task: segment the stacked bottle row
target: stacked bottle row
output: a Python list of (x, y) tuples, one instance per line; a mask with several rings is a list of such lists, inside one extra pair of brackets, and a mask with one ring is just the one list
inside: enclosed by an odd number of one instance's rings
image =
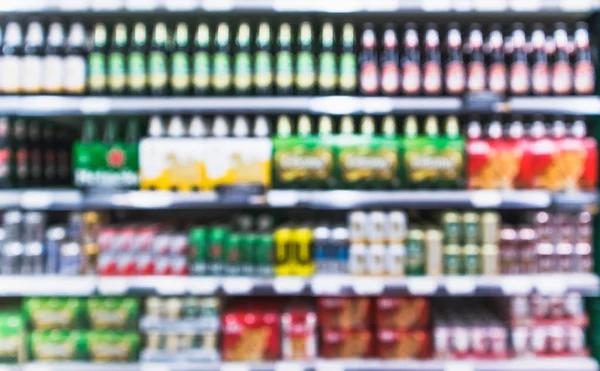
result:
[(378, 276), (413, 276), (526, 274), (549, 273), (589, 273), (593, 270), (591, 241), (592, 237), (591, 214), (586, 211), (575, 213), (558, 213), (536, 212), (523, 215), (448, 211), (444, 212), (352, 211), (344, 222), (337, 214), (317, 223), (309, 223), (304, 219), (280, 220), (273, 214), (244, 214), (209, 222), (194, 222), (188, 219), (177, 222), (159, 223), (149, 220), (134, 224), (112, 220), (99, 212), (71, 213), (66, 223), (47, 227), (46, 216), (38, 212), (9, 211), (4, 214), (1, 234), (0, 273), (6, 275), (58, 274), (63, 275), (94, 274), (113, 276), (163, 275), (238, 276), (254, 277), (285, 276), (310, 276), (314, 274), (342, 274)]
[(585, 119), (577, 117), (491, 117), (485, 126), (477, 116), (464, 121), (463, 136), (458, 116), (403, 117), (345, 116), (338, 120), (328, 116), (320, 116), (315, 122), (308, 114), (295, 118), (281, 116), (276, 119), (276, 132), (271, 139), (269, 119), (263, 116), (252, 118), (238, 116), (231, 120), (221, 115), (211, 119), (194, 115), (188, 122), (180, 116), (173, 116), (166, 126), (162, 117), (150, 118), (148, 136), (139, 142), (140, 124), (136, 118), (129, 119), (124, 137), (119, 135), (118, 120), (110, 119), (106, 122), (103, 140), (97, 135), (99, 124), (92, 119), (85, 120), (82, 139), (74, 144), (75, 185), (79, 187), (100, 188), (136, 188), (137, 184), (144, 190), (204, 191), (250, 185), (258, 189), (482, 189), (545, 189), (555, 191), (594, 191), (597, 184), (597, 141), (587, 135)]
[(181, 21), (171, 30), (164, 21), (151, 25), (140, 22), (130, 25), (118, 23), (111, 28), (97, 22), (89, 36), (81, 23), (72, 23), (66, 38), (63, 23), (53, 21), (46, 29), (38, 20), (27, 24), (24, 38), (21, 26), (15, 22), (7, 23), (2, 39), (0, 93), (15, 94), (175, 95), (329, 95), (336, 94), (391, 95), (456, 95), (468, 92), (492, 91), (504, 95), (588, 95), (594, 92), (595, 78), (587, 24), (580, 22), (569, 29), (563, 22), (548, 27), (537, 23), (528, 34), (523, 24), (517, 23), (508, 29), (494, 24), (486, 33), (480, 24), (462, 25), (450, 23), (442, 36), (436, 24), (428, 24), (422, 31), (413, 23), (406, 23), (401, 31), (393, 24), (386, 24), (380, 31), (371, 23), (366, 23), (358, 30), (349, 22), (339, 27), (330, 21), (317, 26), (305, 21), (294, 27), (288, 22), (275, 26), (265, 22), (254, 25), (243, 23), (233, 26), (223, 22), (213, 27), (205, 23), (190, 25)]

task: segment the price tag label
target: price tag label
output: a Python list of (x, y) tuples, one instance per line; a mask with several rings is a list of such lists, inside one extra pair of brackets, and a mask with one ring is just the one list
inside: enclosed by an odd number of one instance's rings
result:
[(473, 363), (469, 362), (461, 361), (462, 362), (454, 361), (456, 362), (449, 361), (444, 364), (444, 371), (474, 371), (474, 367)]
[(158, 0), (126, 0), (126, 8), (130, 10), (143, 11), (153, 10), (158, 9), (160, 4)]
[(273, 9), (278, 12), (298, 12), (305, 11), (309, 10), (304, 2), (297, 1), (293, 0), (274, 0), (273, 5)]
[(140, 371), (171, 371), (171, 367), (167, 364), (155, 363), (142, 362), (140, 365)]
[(593, 8), (594, 2), (591, 0), (576, 0), (578, 1), (570, 0), (561, 0), (560, 3), (560, 8), (564, 11), (580, 11), (582, 12), (589, 11)]
[(477, 286), (476, 282), (473, 278), (469, 277), (448, 277), (445, 283), (446, 289), (450, 295), (469, 295), (474, 294)]
[(496, 0), (492, 1), (486, 0), (475, 0), (475, 10), (482, 12), (499, 12), (506, 11), (508, 7), (507, 0)]
[(58, 4), (60, 9), (64, 11), (72, 11), (85, 10), (89, 8), (89, 0), (60, 0), (59, 4)]
[(393, 109), (393, 101), (389, 98), (364, 98), (362, 102), (363, 104), (363, 111), (366, 113), (377, 114), (381, 114), (390, 113)]
[(509, 276), (505, 277), (502, 277), (501, 286), (503, 293), (508, 296), (521, 295), (526, 295), (530, 294), (533, 288), (533, 282), (527, 277), (518, 277)]
[(182, 11), (193, 10), (199, 5), (197, 1), (195, 0), (169, 0), (165, 2), (165, 4), (166, 8), (171, 11)]
[(204, 0), (203, 3), (203, 8), (207, 11), (228, 11), (233, 10), (235, 5), (233, 0)]
[(274, 367), (274, 371), (305, 371), (305, 366), (301, 363), (297, 362), (285, 361), (280, 361), (275, 363)]
[(162, 208), (167, 207), (172, 205), (174, 201), (174, 195), (170, 192), (132, 192), (127, 195), (129, 203), (132, 207), (141, 208)]
[(9, 296), (15, 295), (16, 296), (21, 296), (28, 292), (28, 288), (30, 288), (33, 282), (27, 279), (27, 277), (12, 276), (5, 276), (0, 278), (0, 292), (2, 295)]
[(344, 279), (337, 277), (333, 277), (323, 276), (313, 278), (311, 282), (311, 289), (314, 294), (319, 295), (339, 295), (342, 291), (344, 283)]
[(370, 277), (358, 277), (354, 279), (353, 288), (356, 294), (360, 295), (371, 296), (381, 295), (385, 288), (384, 282), (382, 278)]
[(25, 371), (52, 371), (52, 369), (49, 365), (45, 364), (32, 363), (24, 365), (23, 364), (22, 370)]
[(198, 295), (210, 295), (215, 294), (219, 287), (220, 287), (220, 283), (218, 279), (210, 277), (189, 277), (187, 280), (187, 291), (193, 294)]
[(474, 208), (490, 208), (499, 207), (502, 203), (502, 197), (501, 192), (492, 190), (484, 190), (480, 191), (472, 191), (471, 196), (471, 202)]
[(450, 0), (422, 0), (421, 5), (422, 3), (422, 9), (427, 12), (443, 12), (451, 10), (451, 4)]
[(350, 97), (325, 97), (323, 98), (310, 98), (309, 103), (309, 111), (316, 113), (321, 113), (339, 115), (357, 113), (361, 111), (361, 100)]
[(268, 192), (266, 197), (267, 203), (271, 206), (278, 207), (282, 207), (286, 206), (287, 207), (294, 206), (298, 204), (300, 200), (299, 193), (298, 191), (282, 191), (274, 190)]
[(399, 10), (401, 2), (398, 0), (364, 0), (363, 6), (366, 11), (381, 12), (390, 12)]
[(311, 8), (317, 11), (323, 11), (331, 13), (349, 13), (361, 11), (363, 10), (362, 4), (362, 0), (325, 1), (319, 0), (310, 0), (313, 4)]
[(124, 0), (92, 0), (92, 9), (96, 10), (111, 11), (118, 10), (124, 7)]
[(51, 192), (35, 191), (27, 191), (22, 194), (21, 199), (21, 208), (29, 210), (40, 210), (49, 208), (53, 202), (53, 195)]
[(413, 295), (431, 295), (437, 292), (439, 286), (437, 281), (433, 278), (427, 277), (410, 277), (407, 281), (407, 287), (409, 292)]
[(567, 285), (565, 280), (559, 277), (545, 276), (540, 277), (535, 277), (537, 290), (541, 295), (550, 296), (560, 296), (565, 294), (567, 290)]
[(248, 278), (225, 278), (223, 284), (223, 290), (228, 294), (236, 295), (240, 295), (249, 294), (252, 290), (254, 286), (253, 280)]
[(301, 292), (305, 288), (307, 283), (306, 280), (299, 277), (277, 277), (274, 281), (273, 286), (276, 293), (283, 294), (297, 294)]
[(111, 108), (110, 99), (104, 98), (84, 98), (81, 103), (80, 107), (80, 111), (84, 114), (90, 114), (88, 115), (97, 114), (105, 114), (110, 112)]
[(468, 12), (474, 10), (474, 5), (472, 0), (453, 0), (453, 7), (455, 11), (460, 12)]
[(344, 363), (336, 361), (317, 361), (315, 364), (315, 371), (345, 371), (345, 368)]
[(129, 280), (124, 278), (110, 277), (104, 278), (98, 278), (98, 292), (103, 295), (116, 295), (114, 296), (124, 295), (129, 290), (130, 284)]
[(31, 287), (35, 288), (36, 293), (43, 295), (61, 295), (84, 296), (92, 295), (96, 288), (96, 283), (94, 277), (78, 277), (74, 279), (71, 277), (43, 277), (43, 279), (37, 279), (35, 276), (36, 281), (31, 283)]
[(251, 367), (248, 363), (236, 362), (223, 362), (220, 367), (220, 371), (251, 371)]
[(528, 1), (520, 0), (509, 0), (509, 6), (512, 10), (517, 11), (529, 12), (533, 12), (541, 10), (542, 6), (542, 0), (526, 0)]
[(160, 277), (160, 279), (155, 282), (155, 288), (156, 292), (160, 295), (182, 295), (186, 293), (186, 277)]

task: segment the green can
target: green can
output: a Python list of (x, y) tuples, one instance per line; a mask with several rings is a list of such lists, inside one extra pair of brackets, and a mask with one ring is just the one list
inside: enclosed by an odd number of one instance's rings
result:
[(482, 264), (481, 259), (481, 249), (479, 245), (475, 244), (468, 244), (463, 247), (463, 255), (464, 273), (467, 275), (481, 275), (481, 268)]
[(207, 230), (202, 227), (193, 228), (190, 232), (188, 239), (191, 250), (192, 270), (192, 275), (206, 275), (207, 273), (208, 250), (207, 235)]
[(228, 229), (224, 227), (215, 227), (210, 230), (209, 235), (208, 243), (209, 247), (208, 254), (208, 261), (207, 270), (208, 274), (215, 275), (219, 275), (223, 274), (223, 263), (225, 259), (224, 252), (224, 247), (227, 241), (228, 233)]
[(416, 229), (409, 229), (408, 236), (406, 243), (406, 261), (405, 274), (411, 276), (425, 275), (425, 251), (424, 234), (422, 230)]
[(242, 238), (240, 234), (235, 233), (231, 233), (228, 237), (223, 250), (224, 264), (223, 268), (225, 275), (232, 276), (239, 276), (241, 273), (240, 249)]
[(269, 233), (263, 234), (258, 237), (255, 249), (255, 270), (259, 276), (273, 276), (274, 272), (274, 255), (275, 247), (273, 235)]
[(463, 216), (463, 226), (464, 244), (479, 244), (481, 237), (481, 231), (480, 218), (479, 214), (472, 212), (466, 212)]
[(444, 264), (444, 274), (449, 275), (458, 275), (462, 274), (462, 260), (461, 247), (457, 244), (449, 244), (444, 247), (443, 266)]
[(461, 218), (459, 213), (455, 212), (445, 212), (442, 217), (442, 223), (444, 235), (444, 242), (447, 244), (459, 244), (461, 241), (462, 232), (461, 227)]
[(241, 234), (240, 252), (240, 256), (241, 274), (245, 276), (252, 276), (256, 275), (254, 264), (255, 256), (255, 249), (258, 239), (258, 235), (251, 233)]

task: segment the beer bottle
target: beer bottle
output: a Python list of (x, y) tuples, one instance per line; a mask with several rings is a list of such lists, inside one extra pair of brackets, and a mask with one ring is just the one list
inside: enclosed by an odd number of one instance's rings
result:
[(65, 75), (65, 90), (67, 94), (76, 95), (81, 95), (85, 93), (86, 81), (87, 81), (86, 60), (86, 32), (84, 26), (80, 23), (74, 23), (70, 26), (67, 43), (65, 65), (66, 70)]
[(116, 118), (109, 118), (106, 124), (104, 131), (103, 142), (101, 158), (104, 160), (101, 169), (101, 173), (98, 180), (103, 187), (116, 187), (120, 186), (120, 174), (124, 167), (126, 160), (126, 156), (119, 138), (119, 124)]
[(13, 186), (11, 179), (12, 154), (11, 147), (10, 122), (8, 117), (2, 116), (4, 117), (0, 117), (0, 188), (7, 188)]
[(203, 117), (195, 115), (190, 121), (188, 129), (188, 136), (194, 138), (202, 138), (208, 136), (208, 131), (206, 123)]
[(24, 93), (33, 94), (40, 94), (42, 87), (42, 68), (43, 58), (42, 60), (44, 37), (42, 26), (38, 21), (29, 23), (27, 28), (24, 48), (23, 71), (23, 76), (22, 85)]
[(227, 120), (224, 116), (218, 116), (214, 118), (212, 130), (212, 136), (215, 137), (220, 137), (218, 138), (226, 137), (230, 135), (230, 129), (229, 124)]
[(483, 48), (483, 36), (480, 24), (472, 24), (467, 45), (467, 56), (468, 60), (467, 65), (467, 89), (471, 92), (483, 92), (486, 88), (486, 69)]
[(254, 58), (254, 83), (257, 94), (267, 95), (272, 93), (272, 88), (274, 76), (273, 65), (271, 30), (269, 24), (265, 22), (261, 22), (258, 27), (258, 31), (256, 43), (256, 52)]
[(417, 138), (419, 133), (418, 122), (416, 116), (412, 115), (408, 116), (407, 116), (404, 122), (404, 138), (407, 139), (413, 139)]
[(175, 115), (173, 116), (172, 116), (169, 122), (167, 129), (167, 136), (173, 138), (177, 138), (184, 137), (186, 134), (186, 130), (185, 125), (183, 119), (180, 115)]
[(532, 89), (534, 94), (539, 95), (547, 95), (549, 92), (549, 72), (548, 57), (546, 51), (546, 38), (542, 24), (536, 24), (533, 31), (531, 43), (532, 45), (532, 54), (531, 58), (532, 64)]
[(489, 64), (488, 88), (493, 92), (500, 94), (504, 94), (507, 89), (507, 76), (506, 63), (504, 49), (504, 41), (502, 32), (500, 26), (496, 24), (492, 26), (488, 41), (489, 59), (488, 66)]
[(298, 51), (296, 57), (296, 93), (300, 95), (310, 95), (314, 92), (315, 82), (315, 58), (313, 52), (313, 33), (311, 24), (308, 22), (301, 23), (298, 41)]
[(359, 58), (360, 68), (360, 90), (362, 94), (369, 95), (377, 94), (379, 90), (379, 74), (377, 50), (377, 43), (373, 24), (367, 23), (364, 28), (361, 41), (362, 50)]
[(354, 120), (352, 116), (345, 116), (341, 118), (340, 127), (340, 135), (347, 136), (353, 136), (355, 133), (355, 127)]
[(206, 24), (200, 24), (197, 29), (196, 35), (194, 40), (193, 67), (193, 75), (192, 82), (195, 95), (206, 95), (209, 91), (211, 79), (210, 43), (210, 30)]
[[(54, 126), (47, 122), (42, 126), (43, 158), (43, 169), (44, 167), (43, 183), (48, 186), (56, 184), (57, 176), (57, 156), (55, 142), (55, 130)], [(76, 152), (74, 151), (71, 153), (73, 154), (72, 159), (76, 158)], [(0, 118), (0, 133), (2, 130), (2, 124)], [(72, 169), (76, 169), (73, 165)]]
[(31, 185), (38, 186), (42, 184), (43, 177), (41, 144), (41, 127), (40, 122), (36, 120), (31, 120), (27, 126), (27, 143), (29, 156), (28, 157), (28, 169), (29, 175), (28, 184)]
[(450, 23), (447, 38), (447, 58), (445, 76), (446, 74), (446, 80), (445, 84), (447, 93), (453, 95), (462, 94), (464, 91), (466, 83), (466, 75), (463, 57), (463, 48), (461, 32), (457, 23)]
[(425, 39), (426, 46), (425, 51), (425, 59), (423, 77), (424, 92), (428, 95), (437, 95), (441, 93), (442, 89), (442, 72), (441, 59), (439, 35), (436, 24), (428, 24)]
[(253, 132), (253, 136), (259, 138), (268, 138), (270, 134), (269, 122), (265, 116), (260, 115), (255, 118)]
[(404, 43), (403, 48), (403, 54), (404, 60), (402, 63), (401, 73), (402, 77), (402, 92), (407, 95), (414, 95), (419, 93), (421, 88), (420, 52), (419, 47), (419, 38), (416, 26), (414, 23), (408, 23), (405, 27)]
[(555, 48), (554, 59), (552, 69), (552, 92), (556, 95), (563, 95), (571, 93), (573, 88), (572, 70), (569, 58), (569, 53), (568, 46), (569, 42), (565, 24), (561, 22), (555, 23), (554, 38)]
[(131, 38), (131, 43), (129, 49), (129, 53), (127, 57), (127, 68), (128, 76), (127, 81), (130, 94), (135, 95), (142, 95), (146, 94), (148, 84), (146, 55), (147, 53), (147, 34), (146, 27), (143, 23), (139, 22), (134, 25), (134, 27)]
[(318, 84), (321, 95), (327, 95), (335, 93), (337, 86), (338, 73), (337, 70), (337, 57), (334, 50), (335, 40), (335, 34), (333, 24), (327, 21), (323, 26), (321, 34), (321, 50), (319, 56), (319, 71)]
[(287, 95), (292, 94), (294, 78), (294, 64), (292, 50), (292, 38), (291, 27), (287, 22), (280, 25), (277, 42), (278, 50), (276, 56), (276, 77), (277, 95)]
[(318, 126), (318, 133), (320, 138), (331, 136), (333, 132), (333, 122), (331, 116), (324, 116), (326, 115), (319, 117)]
[(159, 96), (166, 95), (168, 91), (168, 54), (169, 50), (168, 39), (168, 32), (165, 23), (160, 22), (155, 25), (153, 32), (153, 35), (150, 47), (148, 66), (148, 81), (150, 88), (150, 92), (152, 95)]
[(46, 42), (46, 46), (42, 77), (42, 87), (45, 94), (60, 94), (63, 92), (65, 75), (66, 72), (65, 67), (65, 31), (61, 23), (53, 21), (48, 30), (48, 39)]
[(383, 118), (382, 125), (382, 133), (384, 138), (391, 139), (396, 139), (397, 135), (397, 130), (396, 126), (397, 126), (395, 117), (392, 115), (388, 115)]
[(220, 23), (217, 28), (214, 47), (212, 84), (215, 95), (224, 95), (228, 93), (231, 87), (232, 81), (232, 71), (230, 51), (230, 39), (229, 26), (225, 23)]
[(245, 95), (251, 92), (253, 76), (252, 73), (252, 67), (250, 51), (250, 28), (247, 23), (243, 23), (239, 26), (236, 38), (235, 47), (236, 47), (234, 65), (234, 87), (237, 95)]
[(176, 27), (174, 41), (174, 47), (170, 62), (170, 82), (171, 90), (174, 95), (189, 95), (191, 73), (190, 68), (189, 45), (189, 35), (187, 23), (179, 22)]
[(150, 118), (148, 128), (148, 136), (154, 138), (158, 138), (163, 137), (167, 134), (166, 133), (164, 122), (162, 117), (158, 116), (155, 115)]
[(245, 138), (249, 136), (250, 130), (248, 121), (247, 117), (239, 115), (234, 118), (234, 121), (232, 131), (233, 136), (237, 138)]
[(140, 133), (140, 125), (138, 117), (132, 117), (128, 120), (125, 133), (124, 146), (125, 160), (123, 172), (122, 170), (121, 186), (129, 188), (133, 188), (139, 186), (139, 179), (138, 175), (139, 171), (139, 144), (141, 136)]
[(29, 154), (26, 141), (27, 131), (27, 125), (25, 120), (21, 118), (17, 118), (12, 123), (12, 149), (14, 162), (12, 167), (13, 173), (12, 179), (17, 187), (23, 187), (27, 186), (27, 180), (29, 176), (28, 166)]
[(575, 54), (574, 77), (574, 89), (576, 94), (585, 95), (591, 94), (594, 92), (595, 84), (595, 73), (590, 48), (590, 44), (588, 26), (585, 22), (579, 22), (576, 24), (575, 39)]
[(74, 144), (73, 153), (73, 165), (75, 185), (79, 187), (88, 187), (94, 185), (95, 175), (98, 169), (98, 158), (101, 154), (97, 152), (98, 147), (97, 126), (96, 121), (92, 118), (89, 117), (84, 120), (81, 140)]
[(2, 92), (6, 94), (19, 94), (22, 90), (22, 74), (25, 72), (22, 66), (23, 40), (21, 26), (15, 22), (9, 22), (6, 27), (4, 37), (4, 44), (2, 49), (3, 61), (0, 78), (0, 84), (2, 84)]
[(356, 92), (357, 82), (357, 66), (356, 43), (356, 39), (354, 26), (350, 23), (346, 23), (343, 27), (342, 34), (342, 52), (340, 58), (340, 81), (339, 79), (340, 91), (343, 94), (353, 94)]
[(526, 43), (526, 38), (522, 23), (517, 23), (513, 26), (512, 39), (512, 59), (510, 67), (510, 92), (514, 95), (521, 95), (528, 94), (530, 90), (530, 76), (526, 50), (525, 51)]
[(291, 121), (289, 117), (285, 115), (280, 115), (277, 120), (277, 127), (276, 134), (277, 138), (290, 138), (292, 135), (292, 125)]
[[(101, 95), (106, 92), (107, 84), (107, 60), (106, 56), (107, 50), (107, 35), (106, 26), (102, 23), (98, 23), (94, 26), (92, 38), (92, 43), (88, 57), (88, 71), (89, 71), (87, 84), (89, 93), (93, 95)], [(62, 25), (56, 22), (56, 28), (51, 27), (49, 33), (49, 42), (48, 40), (46, 63), (49, 63), (49, 51), (51, 47), (51, 42), (52, 38), (58, 38), (58, 33), (62, 33)], [(54, 46), (53, 49), (57, 50), (55, 58), (60, 58), (59, 46)], [(52, 70), (56, 71), (56, 68), (48, 66), (44, 74), (48, 75), (47, 71)], [(57, 34), (56, 37), (52, 34)], [(48, 90), (48, 85), (45, 90)]]
[(118, 23), (114, 28), (110, 50), (108, 58), (108, 86), (109, 90), (112, 95), (121, 95), (125, 94), (128, 78), (126, 56), (128, 39), (126, 26), (122, 23)]
[(400, 89), (400, 73), (399, 64), (400, 64), (398, 48), (398, 39), (395, 28), (395, 25), (390, 24), (385, 27), (383, 44), (384, 48), (381, 64), (381, 85), (383, 93), (387, 95), (396, 95)]

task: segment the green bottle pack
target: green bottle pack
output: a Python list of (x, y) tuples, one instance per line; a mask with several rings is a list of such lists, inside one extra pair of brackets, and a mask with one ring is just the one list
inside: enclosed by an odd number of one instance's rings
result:
[(394, 118), (390, 116), (384, 118), (382, 126), (382, 135), (375, 135), (375, 123), (373, 117), (365, 116), (361, 122), (360, 134), (356, 134), (353, 119), (348, 116), (342, 118), (340, 134), (336, 139), (336, 162), (338, 170), (338, 179), (342, 188), (353, 189), (381, 189), (398, 188), (401, 184), (399, 169), (401, 148), (401, 143), (396, 136), (396, 126)]
[(9, 312), (5, 313), (0, 313), (0, 363), (12, 363), (23, 362), (25, 358), (24, 348), (26, 336), (24, 322), (21, 313)]
[(90, 359), (94, 362), (133, 362), (138, 360), (138, 356), (140, 345), (140, 339), (138, 334), (133, 332), (124, 333), (120, 332), (100, 331), (91, 331), (87, 333), (87, 343)]
[(35, 330), (41, 330), (62, 329), (69, 330), (82, 328), (84, 323), (86, 307), (83, 299), (73, 298), (27, 298), (23, 306), (24, 312), (24, 318), (31, 328)]
[(87, 337), (85, 331), (74, 331), (53, 330), (49, 331), (33, 331), (29, 337), (29, 359), (33, 361), (80, 361), (87, 360), (88, 356), (87, 349)]
[(137, 299), (133, 298), (89, 298), (87, 304), (88, 323), (91, 329), (96, 330), (118, 330), (122, 331), (129, 330), (136, 330), (139, 313), (139, 304)]

